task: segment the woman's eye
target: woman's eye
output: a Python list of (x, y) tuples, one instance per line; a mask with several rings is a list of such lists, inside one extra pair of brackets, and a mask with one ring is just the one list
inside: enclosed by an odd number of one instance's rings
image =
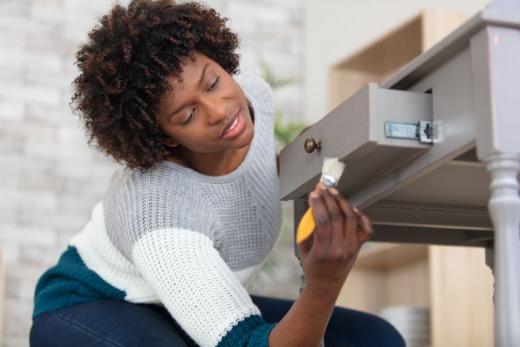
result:
[(214, 89), (215, 89), (219, 82), (220, 77), (216, 77), (215, 81), (212, 83), (208, 91), (210, 91)]
[(184, 125), (190, 122), (193, 117), (193, 116), (195, 112), (195, 108), (194, 106), (191, 110), (191, 111), (185, 121), (184, 121), (180, 124)]

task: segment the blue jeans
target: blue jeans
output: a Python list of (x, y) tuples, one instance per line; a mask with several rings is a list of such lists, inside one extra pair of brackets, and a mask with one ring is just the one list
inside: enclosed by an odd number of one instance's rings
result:
[[(186, 347), (197, 346), (172, 318), (166, 309), (157, 305), (134, 304), (129, 302), (110, 300), (99, 300), (43, 314), (34, 319), (30, 334), (30, 347), (82, 347), (86, 346), (151, 347)], [(343, 308), (335, 308), (325, 335), (325, 347), (373, 347), (377, 346), (388, 347), (405, 347), (404, 341), (397, 331), (387, 322), (373, 315)], [(279, 322), (292, 305), (293, 301), (254, 296), (251, 297), (261, 311), (263, 318), (268, 322)]]

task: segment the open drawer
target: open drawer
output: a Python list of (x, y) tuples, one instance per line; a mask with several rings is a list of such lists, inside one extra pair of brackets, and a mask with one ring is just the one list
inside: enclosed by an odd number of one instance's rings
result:
[[(337, 188), (347, 196), (351, 195), (411, 160), (429, 149), (432, 144), (432, 94), (384, 89), (374, 84), (368, 84), (307, 130), (280, 152), (280, 191), (282, 200), (294, 200), (303, 198), (319, 180), (323, 163), (324, 157), (337, 157), (346, 164), (346, 169)], [(349, 166), (354, 161), (355, 165)]]

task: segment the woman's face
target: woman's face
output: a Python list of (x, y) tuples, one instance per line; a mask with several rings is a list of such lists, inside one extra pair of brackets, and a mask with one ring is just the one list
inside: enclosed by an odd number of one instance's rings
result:
[(183, 70), (180, 76), (182, 80), (172, 77), (167, 79), (173, 88), (166, 92), (159, 103), (158, 125), (168, 137), (163, 143), (171, 147), (179, 147), (193, 158), (200, 157), (210, 158), (212, 154), (222, 154), (249, 145), (254, 135), (254, 128), (245, 95), (240, 87), (231, 76), (219, 64), (202, 54), (196, 53), (194, 62), (188, 58), (184, 59)]

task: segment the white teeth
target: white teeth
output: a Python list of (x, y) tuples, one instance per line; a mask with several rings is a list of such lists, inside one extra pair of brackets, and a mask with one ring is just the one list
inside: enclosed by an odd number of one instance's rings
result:
[(237, 125), (238, 121), (238, 115), (233, 123), (232, 122), (231, 129), (232, 129)]
[(237, 125), (238, 121), (238, 116), (237, 116), (234, 121), (231, 125), (226, 132), (229, 132), (230, 130), (235, 129), (233, 128)]

